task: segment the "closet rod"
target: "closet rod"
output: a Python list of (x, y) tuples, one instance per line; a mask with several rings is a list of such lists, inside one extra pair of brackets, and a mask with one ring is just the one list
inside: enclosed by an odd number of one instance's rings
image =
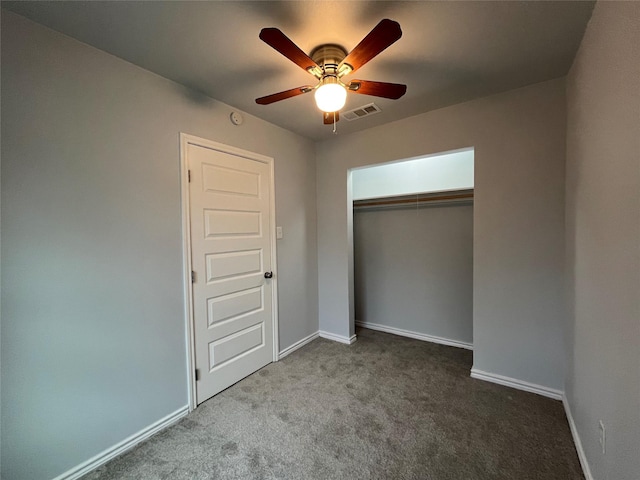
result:
[(411, 198), (405, 197), (401, 198), (373, 200), (359, 200), (353, 202), (354, 207), (363, 207), (378, 206), (428, 203), (428, 202), (452, 200), (460, 200), (473, 199), (474, 197), (473, 191), (468, 193), (442, 195), (418, 196), (418, 199), (414, 196)]

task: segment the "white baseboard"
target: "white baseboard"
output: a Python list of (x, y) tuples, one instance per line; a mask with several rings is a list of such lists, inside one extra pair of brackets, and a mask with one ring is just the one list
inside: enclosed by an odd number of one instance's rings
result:
[(356, 321), (355, 324), (361, 327), (393, 334), (425, 341), (466, 349), (473, 350), (473, 345), (469, 343), (420, 333), (389, 326), (366, 322)]
[(471, 377), (477, 379), (486, 381), (521, 390), (537, 394), (557, 400), (562, 400), (563, 396), (563, 392), (562, 391), (524, 381), (472, 368), (471, 371)]
[(324, 331), (319, 331), (319, 335), (320, 337), (338, 342), (349, 345), (353, 344), (356, 340), (356, 336), (355, 334), (350, 337), (343, 336)]
[(567, 418), (578, 456), (584, 475), (586, 480), (595, 480), (591, 473), (584, 449), (574, 421), (568, 401), (565, 395), (563, 395), (562, 400)]
[(115, 457), (134, 447), (134, 446), (174, 423), (189, 413), (189, 408), (187, 405), (170, 414), (113, 446), (73, 468), (54, 478), (53, 480), (75, 480), (104, 464)]
[(286, 348), (279, 353), (279, 359), (281, 359), (306, 345), (312, 341), (319, 337), (319, 331), (318, 331), (302, 339), (290, 346)]

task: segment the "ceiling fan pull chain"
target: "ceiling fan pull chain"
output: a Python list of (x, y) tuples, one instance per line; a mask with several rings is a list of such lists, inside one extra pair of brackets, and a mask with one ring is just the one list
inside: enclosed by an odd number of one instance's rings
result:
[(336, 112), (333, 112), (333, 133), (336, 134), (337, 134), (336, 119)]

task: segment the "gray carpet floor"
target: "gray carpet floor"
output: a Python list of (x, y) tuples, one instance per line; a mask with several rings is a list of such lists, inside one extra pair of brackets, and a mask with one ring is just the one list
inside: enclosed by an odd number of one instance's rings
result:
[(562, 404), (554, 400), (470, 378), (472, 352), (368, 330), (359, 329), (357, 343), (347, 346), (320, 338), (278, 362), (264, 368), (206, 402), (181, 421), (86, 476), (83, 480), (132, 479), (140, 480), (163, 479), (398, 479), (465, 480), (485, 479), (534, 480), (577, 480), (583, 477)]

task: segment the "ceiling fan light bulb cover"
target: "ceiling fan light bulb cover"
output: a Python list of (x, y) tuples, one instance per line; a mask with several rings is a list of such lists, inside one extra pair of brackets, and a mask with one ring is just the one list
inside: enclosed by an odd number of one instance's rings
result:
[(316, 103), (319, 109), (324, 112), (333, 112), (338, 111), (344, 107), (346, 101), (347, 93), (346, 89), (338, 83), (326, 83), (318, 87), (314, 95)]

